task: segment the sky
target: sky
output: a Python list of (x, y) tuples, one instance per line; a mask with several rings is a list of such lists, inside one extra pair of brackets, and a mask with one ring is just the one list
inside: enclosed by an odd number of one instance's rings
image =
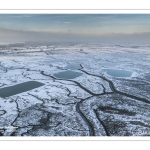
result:
[(150, 34), (150, 14), (0, 14), (0, 42), (14, 42), (37, 41), (41, 41), (64, 42), (77, 42), (88, 41), (95, 42), (93, 41), (100, 42), (115, 42), (116, 44), (122, 42), (149, 42)]

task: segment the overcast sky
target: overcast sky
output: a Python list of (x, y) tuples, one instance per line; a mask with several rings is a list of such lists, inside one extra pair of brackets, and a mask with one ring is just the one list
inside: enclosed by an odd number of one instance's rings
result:
[(118, 43), (123, 41), (128, 42), (140, 42), (142, 43), (149, 42), (150, 36), (150, 15), (148, 14), (91, 14), (0, 14), (0, 42), (13, 42), (36, 41), (47, 41), (62, 42), (73, 41), (77, 42), (82, 41), (105, 41)]

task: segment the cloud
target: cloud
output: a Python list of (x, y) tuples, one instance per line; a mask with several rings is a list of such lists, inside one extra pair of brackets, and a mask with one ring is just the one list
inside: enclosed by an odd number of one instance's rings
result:
[(28, 17), (26, 18), (30, 17), (33, 17), (33, 15), (28, 14), (24, 14), (26, 15), (23, 15), (23, 17)]
[(66, 24), (70, 24), (72, 22), (62, 22)]

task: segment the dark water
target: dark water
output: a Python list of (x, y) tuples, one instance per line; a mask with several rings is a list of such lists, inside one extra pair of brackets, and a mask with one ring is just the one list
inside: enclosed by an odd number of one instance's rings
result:
[(132, 73), (132, 72), (124, 70), (108, 69), (103, 69), (104, 72), (105, 70), (107, 74), (115, 77), (131, 77)]
[(18, 94), (24, 92), (31, 90), (35, 88), (37, 88), (44, 85), (45, 84), (35, 81), (28, 81), (30, 82), (26, 82), (12, 86), (7, 87), (3, 88), (0, 89), (0, 97), (4, 98), (7, 97)]
[(81, 69), (81, 66), (78, 64), (68, 64), (67, 67), (64, 68), (69, 69), (76, 70)]
[(65, 71), (54, 74), (55, 77), (57, 78), (68, 79), (72, 79), (78, 77), (82, 75), (83, 74), (78, 72), (67, 70), (69, 71)]

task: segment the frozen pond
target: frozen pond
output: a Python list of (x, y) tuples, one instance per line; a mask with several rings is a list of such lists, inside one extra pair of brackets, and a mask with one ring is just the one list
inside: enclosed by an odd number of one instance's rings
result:
[(108, 75), (116, 77), (131, 77), (132, 73), (132, 72), (124, 70), (108, 69), (104, 69), (102, 70), (108, 74)]
[(53, 75), (57, 78), (68, 79), (72, 79), (80, 76), (81, 74), (82, 76), (82, 73), (68, 70), (69, 71), (60, 72)]
[(0, 89), (0, 97), (4, 98), (7, 97), (18, 94), (24, 92), (31, 90), (35, 88), (37, 88), (44, 85), (45, 84), (35, 81), (28, 81), (30, 82), (26, 82), (12, 86), (7, 87), (3, 88)]
[(64, 68), (69, 69), (76, 70), (81, 69), (81, 66), (78, 64), (69, 64)]

